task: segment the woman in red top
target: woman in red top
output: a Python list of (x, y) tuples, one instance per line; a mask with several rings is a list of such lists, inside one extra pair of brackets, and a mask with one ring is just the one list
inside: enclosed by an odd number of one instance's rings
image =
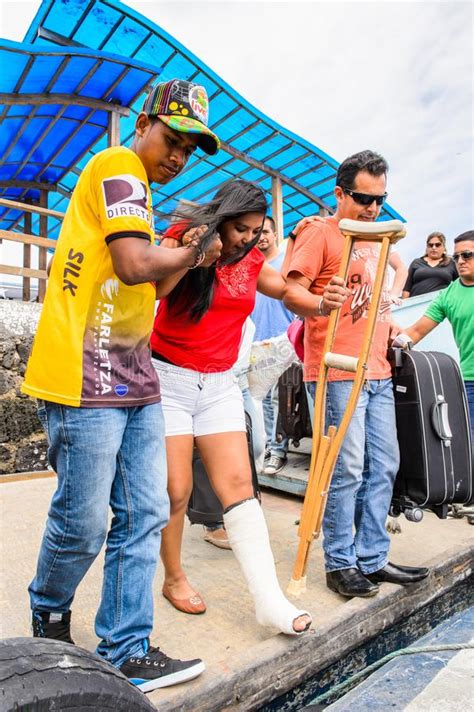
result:
[(197, 268), (174, 277), (175, 287), (168, 281), (160, 286), (166, 296), (159, 304), (151, 340), (153, 361), (159, 375), (165, 419), (168, 469), (168, 489), (171, 506), (170, 522), (162, 534), (161, 555), (165, 570), (163, 594), (177, 609), (189, 613), (204, 613), (207, 607), (188, 581), (181, 565), (181, 549), (184, 518), (192, 487), (192, 458), (194, 442), (199, 450), (213, 488), (224, 508), (224, 521), (230, 543), (242, 569), (255, 603), (257, 619), (262, 625), (271, 625), (288, 634), (298, 634), (308, 629), (312, 619), (308, 613), (297, 609), (287, 600), (279, 587), (264, 516), (252, 488), (242, 395), (231, 369), (236, 361), (244, 322), (253, 309), (257, 290), (270, 297), (281, 298), (284, 285), (281, 275), (269, 266), (256, 246), (266, 214), (266, 196), (259, 186), (243, 180), (226, 183), (209, 204), (193, 208), (185, 213), (181, 222), (173, 226), (165, 233), (162, 244), (171, 247), (178, 246), (198, 236), (205, 251), (213, 240), (222, 253), (213, 265), (197, 264)]

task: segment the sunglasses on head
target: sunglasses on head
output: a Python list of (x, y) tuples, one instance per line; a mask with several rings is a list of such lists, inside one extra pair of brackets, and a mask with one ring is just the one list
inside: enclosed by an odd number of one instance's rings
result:
[(474, 252), (472, 251), (462, 251), (453, 255), (453, 260), (457, 263), (461, 257), (462, 257), (464, 261), (466, 261), (470, 260), (474, 256)]
[(442, 246), (442, 244), (441, 242), (438, 242), (434, 243), (428, 243), (428, 247), (432, 248), (436, 248)]
[(356, 192), (350, 189), (341, 186), (342, 190), (347, 194), (357, 203), (364, 206), (368, 206), (372, 204), (373, 201), (375, 201), (377, 206), (381, 206), (385, 201), (387, 197), (387, 192), (382, 195), (375, 195)]

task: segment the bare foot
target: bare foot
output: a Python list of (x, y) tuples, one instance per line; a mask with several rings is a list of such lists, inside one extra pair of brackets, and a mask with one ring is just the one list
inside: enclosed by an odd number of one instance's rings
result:
[(188, 599), (195, 596), (199, 595), (193, 587), (189, 583), (185, 575), (184, 575), (178, 579), (174, 578), (166, 578), (165, 581), (166, 586), (169, 592), (173, 598), (180, 600)]
[(294, 619), (293, 624), (293, 628), (295, 632), (301, 632), (309, 629), (312, 622), (311, 616), (307, 615), (303, 615)]

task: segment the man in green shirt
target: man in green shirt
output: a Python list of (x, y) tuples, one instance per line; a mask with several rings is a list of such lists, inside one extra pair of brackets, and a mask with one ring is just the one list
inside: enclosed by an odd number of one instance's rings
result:
[(474, 435), (474, 229), (455, 237), (453, 258), (455, 262), (459, 276), (449, 287), (441, 291), (429, 306), (424, 315), (395, 339), (392, 345), (401, 346), (406, 344), (405, 334), (416, 344), (446, 318), (452, 326), (455, 341), (459, 349), (461, 369), (465, 385), (469, 407), (471, 422), (471, 431)]

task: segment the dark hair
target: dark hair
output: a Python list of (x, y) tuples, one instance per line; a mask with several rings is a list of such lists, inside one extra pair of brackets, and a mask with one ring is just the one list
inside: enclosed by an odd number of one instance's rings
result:
[[(432, 238), (438, 238), (441, 242), (444, 248), (441, 260), (438, 266), (445, 266), (451, 262), (451, 258), (448, 254), (446, 247), (446, 238), (444, 234), (438, 231), (434, 231), (427, 236), (426, 243), (427, 247)], [(427, 257), (427, 250), (425, 250), (425, 254), (421, 257)]]
[(461, 234), (454, 239), (454, 244), (460, 243), (461, 242), (470, 240), (474, 240), (474, 230), (470, 230)]
[(265, 220), (268, 220), (270, 223), (272, 227), (273, 232), (277, 231), (276, 230), (276, 225), (275, 221), (271, 216), (267, 215), (266, 214)]
[(371, 175), (377, 177), (387, 173), (389, 169), (388, 162), (379, 154), (370, 150), (364, 150), (353, 155), (345, 159), (340, 165), (337, 172), (336, 185), (344, 188), (352, 189), (357, 175), (360, 171), (366, 171)]
[[(426, 239), (426, 248), (428, 248), (428, 246), (433, 237), (437, 237), (443, 245), (444, 251), (439, 264), (443, 266), (448, 264), (451, 262), (451, 258), (448, 254), (446, 247), (446, 236), (441, 232), (434, 231), (436, 232), (431, 232)], [(428, 249), (426, 249), (425, 254), (421, 256), (425, 258), (428, 254)]]
[[(182, 234), (191, 228), (206, 224), (208, 228), (201, 241), (201, 247), (205, 251), (213, 241), (220, 225), (233, 218), (252, 212), (262, 213), (262, 229), (267, 209), (267, 203), (265, 193), (261, 187), (249, 181), (240, 179), (229, 181), (220, 187), (212, 200), (205, 204), (197, 206), (185, 206), (177, 209), (174, 215), (183, 221)], [(209, 309), (213, 293), (216, 265), (209, 267), (190, 270), (173, 289), (168, 297), (169, 306), (180, 311), (188, 311), (192, 320), (199, 321)], [(262, 230), (243, 248), (226, 260), (219, 260), (219, 266), (234, 264), (242, 259), (257, 244)]]
[(432, 238), (439, 238), (445, 247), (446, 242), (446, 238), (444, 234), (440, 232), (436, 231), (435, 231), (431, 233), (430, 233), (426, 239), (426, 244), (428, 245)]

